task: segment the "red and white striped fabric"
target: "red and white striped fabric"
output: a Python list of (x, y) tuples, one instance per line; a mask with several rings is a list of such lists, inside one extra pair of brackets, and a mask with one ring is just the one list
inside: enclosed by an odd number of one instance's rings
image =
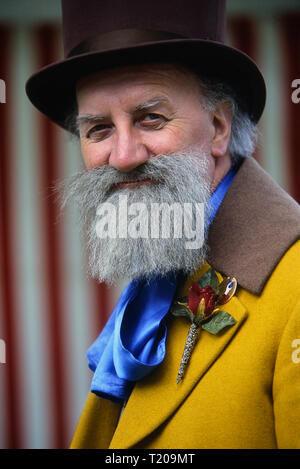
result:
[[(36, 111), (25, 97), (24, 86), (27, 78), (34, 71), (59, 57), (61, 40), (59, 26), (47, 25), (36, 27), (6, 27), (0, 25), (0, 78), (6, 82), (6, 103), (0, 103), (0, 337), (6, 343), (6, 363), (0, 363), (0, 448), (64, 448), (68, 445), (89, 389), (91, 374), (88, 369), (85, 354), (87, 348), (98, 335), (113, 307), (119, 294), (119, 289), (111, 289), (87, 279), (85, 272), (86, 262), (84, 248), (79, 237), (75, 210), (70, 209), (62, 219), (58, 218), (59, 209), (51, 188), (56, 180), (72, 174), (82, 167), (79, 150), (69, 136)], [(229, 25), (230, 41), (256, 59), (266, 78), (268, 89), (268, 103), (260, 125), (263, 136), (256, 157), (281, 185), (300, 201), (300, 165), (297, 153), (297, 139), (300, 126), (300, 106), (291, 102), (291, 82), (300, 76), (300, 14), (279, 16), (231, 18)]]

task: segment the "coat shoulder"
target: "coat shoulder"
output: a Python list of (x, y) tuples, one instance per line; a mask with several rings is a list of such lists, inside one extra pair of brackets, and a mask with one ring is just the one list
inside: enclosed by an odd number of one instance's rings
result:
[(295, 310), (296, 306), (300, 304), (300, 238), (288, 248), (275, 267), (259, 295), (256, 295), (243, 289), (238, 296), (244, 305), (256, 318), (260, 317), (266, 325), (268, 329), (279, 326), (279, 330), (282, 330)]

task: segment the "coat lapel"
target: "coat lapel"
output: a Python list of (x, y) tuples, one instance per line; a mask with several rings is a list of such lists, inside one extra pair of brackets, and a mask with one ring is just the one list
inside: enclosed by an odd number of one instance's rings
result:
[[(179, 366), (190, 323), (183, 317), (170, 318), (168, 329), (167, 351), (165, 360), (152, 374), (137, 383), (126, 406), (109, 447), (112, 449), (132, 447), (156, 429), (173, 414), (197, 384), (201, 378), (222, 353), (226, 346), (233, 338), (246, 318), (247, 312), (236, 296), (224, 305), (223, 309), (233, 316), (236, 321), (235, 325), (227, 328), (222, 332), (215, 336), (201, 329), (199, 335), (199, 339), (194, 350), (184, 378), (180, 383), (176, 385), (176, 380)], [(194, 278), (190, 278), (181, 293), (186, 295), (186, 290)]]

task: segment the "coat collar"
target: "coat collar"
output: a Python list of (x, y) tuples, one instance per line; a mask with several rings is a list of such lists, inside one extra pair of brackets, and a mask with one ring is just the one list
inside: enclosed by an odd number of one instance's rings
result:
[(300, 237), (300, 207), (259, 165), (253, 158), (248, 158), (243, 161), (214, 219), (209, 231), (208, 241), (209, 251), (208, 262), (218, 271), (226, 275), (235, 277), (239, 285), (255, 294), (260, 294), (271, 273), (287, 249)]

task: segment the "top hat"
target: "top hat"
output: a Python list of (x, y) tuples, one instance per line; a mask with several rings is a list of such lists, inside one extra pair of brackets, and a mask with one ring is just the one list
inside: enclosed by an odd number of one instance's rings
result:
[(32, 103), (42, 112), (59, 125), (66, 128), (66, 119), (76, 103), (76, 82), (83, 76), (109, 68), (125, 65), (154, 62), (170, 62), (181, 63), (196, 69), (200, 75), (217, 78), (230, 86), (235, 92), (241, 106), (255, 123), (259, 120), (265, 104), (266, 92), (264, 80), (257, 66), (246, 54), (225, 44), (226, 22), (226, 9), (225, 0), (153, 0), (146, 2), (139, 0), (62, 0), (63, 31), (65, 59), (46, 66), (29, 78), (26, 85), (26, 92)]

